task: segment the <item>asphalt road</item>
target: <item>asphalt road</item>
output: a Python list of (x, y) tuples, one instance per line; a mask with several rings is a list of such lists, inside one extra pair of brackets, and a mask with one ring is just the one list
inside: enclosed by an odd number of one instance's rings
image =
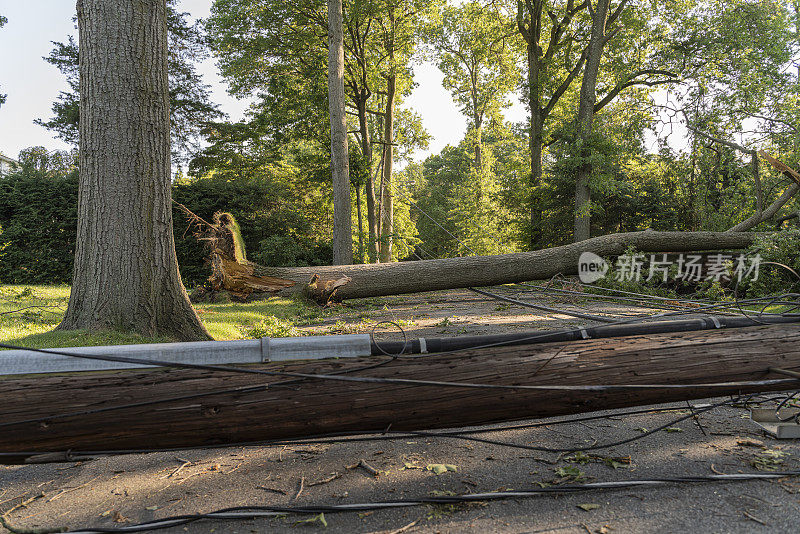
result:
[[(372, 502), (431, 496), (528, 489), (576, 483), (740, 473), (768, 473), (772, 470), (800, 470), (800, 442), (771, 439), (750, 421), (746, 407), (721, 407), (625, 445), (593, 451), (589, 457), (533, 451), (449, 438), (410, 437), (381, 441), (216, 449), (108, 457), (76, 463), (0, 467), (0, 514), (29, 501), (6, 516), (14, 528), (120, 527), (173, 515), (201, 513), (234, 506), (302, 506)], [(614, 533), (702, 532), (707, 533), (796, 532), (800, 530), (800, 477), (773, 480), (671, 484), (649, 488), (630, 487), (575, 494), (559, 494), (457, 505), (425, 505), (369, 512), (325, 513), (326, 528), (316, 516), (288, 514), (277, 518), (198, 522), (163, 530), (172, 533), (330, 532), (334, 533), (391, 532)], [(434, 309), (425, 298), (397, 300), (382, 315), (421, 323), (432, 332), (457, 334), (522, 328), (563, 326), (571, 319), (531, 318), (526, 310), (498, 309), (497, 303), (471, 303), (464, 293), (449, 293), (457, 303), (451, 311), (452, 298)], [(602, 444), (633, 437), (690, 413), (685, 403), (670, 405), (673, 410), (620, 417), (611, 412), (596, 420), (501, 431), (489, 426), (478, 437), (518, 444), (562, 448)], [(432, 469), (445, 463), (456, 467), (438, 475)], [(363, 467), (364, 463), (378, 472), (376, 476)], [(442, 326), (441, 314), (452, 319)], [(593, 305), (588, 310), (609, 311)]]

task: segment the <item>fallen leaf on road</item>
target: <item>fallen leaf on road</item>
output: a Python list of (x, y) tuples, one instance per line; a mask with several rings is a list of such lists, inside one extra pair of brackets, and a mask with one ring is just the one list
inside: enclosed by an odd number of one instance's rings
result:
[(327, 522), (325, 518), (324, 513), (320, 513), (320, 514), (310, 518), (302, 520), (296, 521), (293, 525), (301, 525), (299, 524), (308, 525), (320, 525), (324, 527), (328, 526)]
[(457, 472), (457, 466), (450, 464), (428, 464), (425, 469), (432, 472), (436, 475), (440, 475), (449, 471)]

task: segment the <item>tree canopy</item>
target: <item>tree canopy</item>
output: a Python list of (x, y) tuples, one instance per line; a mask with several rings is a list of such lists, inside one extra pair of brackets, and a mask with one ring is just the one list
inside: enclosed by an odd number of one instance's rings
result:
[[(800, 158), (800, 7), (789, 0), (506, 0), (491, 2), (429, 0), (343, 0), (342, 7), (344, 89), (354, 258), (365, 263), (522, 251), (613, 232), (644, 230), (724, 230), (736, 226), (792, 190), (792, 182), (761, 161), (756, 176), (751, 150), (762, 149), (793, 166)], [(215, 194), (230, 204), (252, 256), (264, 264), (318, 264), (330, 262), (333, 214), (328, 83), (328, 1), (214, 0), (209, 19), (195, 23), (170, 0), (168, 7), (170, 95), (173, 149), (187, 156), (188, 169), (175, 177), (175, 189), (207, 217)], [(464, 137), (421, 159), (430, 139), (423, 117), (410, 104), (421, 62), (439, 67), (443, 85), (467, 126)], [(71, 87), (54, 105), (54, 118), (41, 123), (74, 142), (78, 127), (77, 43), (70, 39), (55, 45), (47, 60), (65, 73)], [(209, 54), (216, 60), (231, 95), (253, 101), (243, 120), (233, 122), (218, 114), (194, 65)], [(759, 221), (757, 229), (791, 225), (799, 204), (791, 196), (771, 220)], [(508, 115), (509, 104), (519, 100), (526, 106), (523, 119)], [(180, 260), (188, 265), (188, 245), (178, 242)], [(253, 203), (252, 212), (235, 200), (236, 193)], [(192, 280), (202, 267), (191, 263)], [(277, 197), (256, 202), (261, 194)]]
[[(196, 70), (196, 64), (209, 55), (202, 24), (198, 21), (189, 23), (189, 14), (177, 11), (178, 0), (168, 0), (167, 23), (169, 39), (169, 52), (168, 61), (171, 131), (173, 154), (178, 162), (186, 162), (198, 152), (201, 130), (209, 123), (223, 117), (216, 104), (211, 101), (209, 89)], [(62, 91), (52, 108), (53, 116), (47, 120), (38, 119), (37, 123), (55, 132), (63, 140), (77, 145), (80, 115), (79, 106), (79, 44), (70, 35), (65, 42), (53, 42), (54, 48), (44, 60), (59, 69), (66, 78), (69, 87), (69, 91)]]

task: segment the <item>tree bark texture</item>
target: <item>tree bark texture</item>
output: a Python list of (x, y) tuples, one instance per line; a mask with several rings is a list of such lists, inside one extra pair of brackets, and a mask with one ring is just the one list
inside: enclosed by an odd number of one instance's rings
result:
[(597, 4), (592, 11), (592, 31), (587, 50), (587, 56), (581, 88), (577, 122), (577, 131), (578, 139), (582, 142), (581, 147), (583, 163), (578, 168), (576, 180), (574, 232), (574, 241), (579, 242), (590, 238), (590, 223), (591, 219), (589, 211), (591, 196), (589, 184), (592, 172), (592, 166), (588, 159), (590, 155), (589, 143), (592, 131), (596, 100), (596, 87), (600, 64), (606, 41), (606, 22), (608, 18), (610, 0), (597, 0)]
[(396, 74), (392, 73), (387, 76), (387, 89), (384, 125), (384, 138), (385, 148), (383, 152), (383, 184), (382, 188), (381, 217), (382, 221), (380, 227), (381, 236), (380, 259), (381, 263), (389, 263), (392, 259), (393, 233), (393, 199), (392, 182), (394, 146), (394, 109), (396, 94)]
[[(7, 378), (0, 382), (0, 420), (7, 422), (110, 407), (142, 401), (165, 400), (183, 395), (242, 388), (235, 392), (69, 418), (50, 419), (45, 423), (24, 423), (0, 434), (0, 462), (25, 461), (14, 452), (105, 451), (218, 445), (349, 432), (371, 432), (415, 430), (476, 425), (754, 392), (797, 389), (796, 380), (769, 385), (580, 391), (572, 390), (475, 389), (394, 383), (366, 383), (308, 379), (289, 387), (263, 387), (286, 378), (216, 371), (168, 369)], [(770, 367), (800, 371), (800, 325), (784, 325), (649, 335), (477, 349), (390, 361), (350, 376), (503, 385), (552, 385), (689, 384), (741, 382), (786, 378), (768, 371)], [(326, 375), (375, 363), (375, 357), (258, 365), (256, 369)]]
[(361, 139), (361, 148), (362, 156), (366, 165), (366, 182), (365, 187), (367, 211), (368, 237), (368, 251), (369, 263), (375, 263), (378, 259), (378, 228), (376, 212), (375, 179), (373, 174), (372, 157), (372, 142), (369, 129), (367, 113), (367, 98), (360, 98), (357, 103), (357, 110), (359, 121), (359, 127)]
[(632, 245), (637, 251), (657, 253), (707, 251), (742, 249), (749, 247), (758, 234), (739, 232), (666, 232), (644, 231), (638, 232), (612, 234), (558, 247), (529, 252), (489, 256), (478, 256), (341, 267), (270, 267), (258, 266), (255, 272), (256, 276), (266, 276), (295, 281), (297, 285), (279, 290), (283, 295), (301, 291), (316, 274), (324, 281), (333, 283), (349, 277), (346, 283), (337, 285), (335, 299), (348, 299), (472, 287), (478, 287), (545, 279), (561, 274), (577, 274), (579, 256), (587, 250), (603, 257), (622, 254)]
[(208, 339), (208, 334), (192, 308), (180, 278), (174, 247), (171, 199), (169, 94), (168, 90), (166, 4), (164, 0), (79, 0), (77, 6), (79, 30), (81, 119), (80, 124), (80, 172), (77, 243), (71, 297), (61, 329), (86, 329), (119, 328), (148, 336), (161, 335), (181, 340)]
[(332, 177), (334, 208), (333, 237), (333, 264), (338, 265), (348, 265), (353, 263), (352, 244), (350, 183), (349, 176), (349, 160), (347, 136), (347, 127), (345, 111), (343, 18), (341, 0), (328, 0), (328, 30), (329, 36), (328, 59), (328, 86), (331, 133)]
[[(530, 205), (531, 224), (530, 249), (535, 250), (540, 245), (542, 217), (540, 201), (537, 190), (541, 182), (543, 171), (542, 165), (544, 134), (544, 115), (541, 104), (542, 83), (540, 70), (539, 47), (540, 30), (538, 24), (529, 30), (527, 47), (529, 105), (531, 116), (529, 128), (530, 169), (529, 186), (531, 188)], [(541, 18), (541, 7), (537, 4), (538, 8), (536, 12), (531, 15), (532, 24)]]

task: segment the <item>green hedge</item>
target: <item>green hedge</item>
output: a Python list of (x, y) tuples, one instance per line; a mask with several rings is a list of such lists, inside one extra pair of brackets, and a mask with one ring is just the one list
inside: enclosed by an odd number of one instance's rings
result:
[(75, 170), (59, 176), (32, 169), (27, 169), (20, 172), (0, 178), (0, 282), (23, 284), (68, 283), (71, 279), (77, 224), (77, 206), (78, 174)]
[[(332, 257), (329, 232), (328, 199), (318, 188), (305, 186), (296, 168), (275, 167), (249, 178), (209, 178), (177, 181), (173, 187), (173, 198), (207, 220), (211, 219), (215, 211), (230, 211), (239, 221), (247, 248), (248, 260), (267, 265), (317, 265), (330, 264)], [(78, 172), (74, 170), (59, 173), (47, 172), (28, 167), (18, 172), (0, 178), (0, 283), (31, 284), (71, 282), (77, 223)], [(202, 247), (187, 229), (188, 223), (180, 211), (174, 210), (174, 225), (176, 250), (182, 275), (187, 286), (202, 283), (210, 273)]]

